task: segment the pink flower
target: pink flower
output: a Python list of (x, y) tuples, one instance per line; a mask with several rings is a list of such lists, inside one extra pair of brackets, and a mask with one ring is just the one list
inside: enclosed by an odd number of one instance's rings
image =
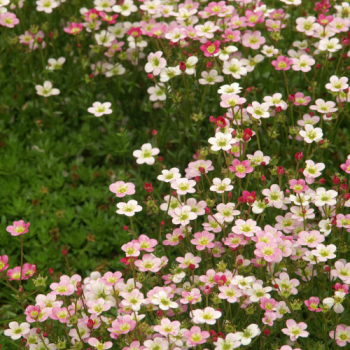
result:
[(278, 303), (275, 299), (271, 298), (262, 297), (260, 300), (260, 306), (263, 310), (268, 311), (273, 311), (275, 307), (276, 307)]
[(187, 346), (197, 346), (197, 345), (205, 343), (210, 336), (210, 333), (206, 331), (201, 331), (200, 327), (196, 326), (194, 326), (189, 330), (184, 332), (183, 336), (187, 339)]
[(282, 259), (282, 251), (278, 248), (278, 244), (275, 242), (266, 243), (262, 242), (260, 242), (256, 244), (256, 250), (254, 250), (254, 254), (258, 257), (263, 258), (265, 261), (270, 262), (280, 262)]
[(108, 22), (109, 25), (116, 23), (116, 18), (120, 17), (119, 16), (118, 14), (111, 15), (104, 12), (99, 12), (99, 14), (102, 20), (106, 22)]
[(261, 45), (263, 45), (266, 41), (266, 40), (262, 35), (260, 31), (256, 31), (252, 32), (248, 30), (247, 30), (243, 36), (242, 38), (242, 42), (243, 46), (248, 47), (255, 50), (259, 49)]
[(238, 30), (233, 31), (232, 29), (228, 28), (226, 28), (224, 34), (222, 36), (225, 40), (225, 42), (231, 42), (229, 41), (235, 42), (239, 42), (241, 39), (241, 32)]
[(135, 27), (131, 26), (129, 30), (125, 33), (135, 38), (139, 37), (142, 33), (141, 28), (139, 27)]
[(246, 240), (246, 236), (245, 236), (242, 234), (237, 234), (229, 233), (228, 237), (225, 240), (223, 239), (225, 245), (226, 245), (230, 248), (236, 248), (241, 245), (243, 246), (247, 244), (248, 242), (248, 240)]
[(135, 185), (131, 183), (126, 183), (122, 181), (119, 181), (114, 183), (109, 186), (109, 190), (114, 193), (115, 193), (118, 198), (119, 198), (123, 197), (127, 195), (131, 195), (135, 194)]
[(335, 261), (334, 267), (336, 268), (331, 271), (331, 275), (340, 279), (345, 283), (350, 284), (350, 262), (348, 263), (347, 264), (345, 260), (340, 260), (336, 262)]
[(106, 272), (100, 280), (101, 282), (107, 286), (112, 286), (116, 284), (116, 283), (120, 283), (123, 282), (122, 273), (118, 271), (114, 273), (110, 272)]
[(74, 285), (72, 284), (67, 280), (62, 280), (58, 283), (52, 283), (50, 286), (50, 287), (55, 294), (68, 296), (73, 294), (75, 290)]
[(170, 184), (172, 188), (176, 190), (179, 195), (184, 195), (188, 193), (195, 193), (196, 191), (194, 187), (195, 187), (196, 183), (194, 180), (190, 180), (186, 178), (180, 178), (173, 180)]
[(231, 303), (235, 303), (239, 301), (239, 296), (240, 298), (243, 294), (243, 291), (237, 286), (231, 284), (227, 286), (220, 286), (218, 287), (220, 292), (218, 296), (221, 299), (227, 300), (227, 302)]
[(254, 12), (250, 10), (246, 10), (245, 15), (246, 21), (246, 25), (249, 27), (254, 27), (256, 24), (264, 22), (264, 15), (263, 11), (260, 11)]
[(293, 179), (289, 181), (290, 186), (289, 188), (293, 190), (297, 193), (301, 193), (307, 191), (309, 187), (310, 186), (305, 185), (305, 180), (301, 179), (299, 180)]
[(202, 232), (198, 232), (194, 234), (194, 239), (191, 240), (191, 243), (195, 245), (197, 250), (203, 250), (206, 248), (212, 248), (216, 245), (212, 242), (214, 240), (215, 236), (214, 234), (208, 232), (208, 231), (204, 231)]
[(199, 267), (199, 262), (203, 259), (199, 258), (201, 257), (195, 256), (191, 253), (187, 253), (186, 252), (185, 257), (180, 257), (176, 258), (176, 261), (180, 263), (179, 266), (180, 268), (184, 269), (189, 267), (190, 264), (195, 265), (195, 269)]
[(22, 220), (20, 220), (18, 221), (13, 222), (13, 226), (8, 226), (6, 229), (6, 231), (10, 233), (13, 236), (23, 235), (29, 231), (28, 228), (30, 225), (29, 221), (27, 224)]
[(64, 31), (69, 34), (73, 35), (77, 35), (78, 34), (82, 31), (84, 26), (83, 23), (76, 23), (74, 22), (70, 24), (70, 27), (68, 27), (64, 28)]
[(246, 99), (239, 96), (235, 94), (223, 94), (222, 93), (221, 98), (220, 106), (224, 108), (230, 108), (235, 107), (235, 106), (244, 104), (246, 101)]
[(0, 256), (0, 272), (3, 271), (4, 271), (9, 267), (8, 260), (8, 256), (6, 255), (2, 255), (4, 256)]
[(337, 105), (332, 101), (328, 101), (326, 102), (322, 99), (318, 99), (315, 101), (316, 105), (309, 106), (311, 110), (315, 110), (319, 112), (319, 113), (326, 114), (330, 113), (338, 111), (336, 110), (338, 109), (334, 106)]
[(161, 324), (160, 325), (154, 326), (154, 330), (160, 334), (164, 336), (166, 336), (170, 335), (174, 336), (178, 335), (180, 329), (180, 325), (181, 325), (179, 321), (171, 321), (167, 318), (165, 318), (161, 320)]
[(16, 280), (20, 280), (21, 278), (21, 267), (19, 266), (16, 267), (12, 269), (9, 269), (7, 272), (7, 276), (9, 277), (9, 281)]
[(293, 341), (297, 340), (300, 337), (308, 337), (309, 334), (310, 333), (304, 330), (307, 328), (307, 324), (303, 322), (301, 322), (297, 324), (294, 320), (290, 319), (286, 321), (286, 324), (287, 328), (283, 328), (282, 331), (285, 334), (290, 336), (290, 340)]
[(347, 173), (350, 174), (350, 159), (347, 159), (345, 163), (343, 164), (341, 164), (340, 168)]
[(267, 20), (266, 21), (266, 26), (268, 31), (277, 31), (277, 32), (284, 28), (285, 28), (285, 24), (281, 24), (283, 23), (279, 20), (273, 20), (269, 19)]
[(96, 338), (91, 337), (88, 341), (88, 344), (98, 349), (98, 350), (102, 350), (109, 349), (113, 346), (113, 343), (109, 341), (105, 342), (106, 343), (101, 342)]
[(112, 322), (111, 327), (107, 330), (112, 333), (110, 334), (111, 338), (116, 339), (118, 338), (120, 334), (126, 334), (133, 330), (134, 329), (136, 325), (136, 321), (132, 319), (130, 315), (126, 315), (124, 316), (117, 316), (117, 319)]
[(275, 313), (271, 311), (268, 311), (264, 313), (264, 318), (262, 320), (263, 323), (269, 325), (269, 326), (273, 326), (273, 321), (277, 318), (276, 313)]
[(281, 55), (277, 57), (277, 60), (273, 60), (272, 63), (276, 70), (289, 70), (292, 63), (292, 60), (287, 57)]
[(310, 297), (309, 299), (304, 301), (305, 305), (307, 306), (309, 311), (316, 312), (321, 312), (322, 310), (323, 309), (319, 307), (319, 302), (320, 302), (318, 297)]
[(158, 272), (161, 268), (162, 263), (161, 259), (156, 257), (151, 254), (147, 254), (143, 255), (142, 260), (136, 260), (135, 262), (135, 266), (140, 270), (138, 271), (145, 272), (149, 271), (152, 272)]
[(206, 57), (210, 57), (214, 55), (219, 52), (220, 42), (219, 40), (213, 41), (215, 42), (208, 41), (204, 44), (200, 46), (201, 52), (202, 50), (205, 56)]
[(201, 297), (200, 290), (197, 288), (193, 288), (190, 292), (186, 291), (183, 291), (181, 295), (182, 295), (183, 298), (179, 300), (182, 304), (186, 304), (191, 303), (189, 304), (194, 304), (201, 301)]
[(306, 55), (302, 55), (299, 57), (294, 57), (291, 59), (293, 64), (292, 69), (295, 71), (300, 71), (305, 73), (310, 71), (312, 66), (316, 63), (314, 59), (310, 56), (305, 54)]
[(125, 347), (121, 350), (144, 350), (145, 348), (145, 346), (141, 346), (140, 342), (138, 341), (133, 341), (134, 342), (130, 343), (130, 346), (129, 347)]
[(315, 230), (308, 232), (307, 231), (303, 231), (299, 232), (298, 237), (299, 235), (298, 243), (301, 245), (306, 245), (310, 248), (316, 248), (318, 244), (324, 241), (325, 239), (324, 235), (320, 234), (320, 232)]
[(45, 307), (45, 303), (41, 302), (39, 304), (35, 305), (31, 305), (27, 307), (25, 311), (26, 319), (27, 322), (32, 323), (37, 322), (35, 321), (41, 322), (45, 321), (51, 314), (52, 313), (51, 308)]
[(254, 236), (254, 232), (255, 233), (262, 230), (261, 229), (258, 225), (257, 227), (257, 222), (251, 219), (249, 219), (245, 221), (241, 219), (239, 219), (235, 221), (235, 225), (236, 226), (232, 227), (232, 232), (236, 234), (242, 234), (246, 236), (246, 237), (250, 237)]
[(33, 276), (36, 271), (36, 265), (31, 265), (30, 263), (26, 263), (23, 265), (22, 274), (22, 280), (27, 280), (31, 277)]
[(88, 311), (91, 315), (92, 314), (100, 315), (102, 312), (107, 311), (111, 308), (111, 305), (106, 302), (103, 298), (99, 298), (96, 300), (91, 300), (87, 302)]
[(294, 105), (300, 106), (301, 105), (305, 105), (305, 106), (309, 104), (311, 100), (311, 97), (309, 96), (304, 96), (304, 94), (300, 92), (297, 92), (294, 96), (295, 98)]
[(139, 236), (138, 240), (133, 240), (132, 243), (139, 243), (140, 245), (140, 251), (152, 252), (154, 251), (153, 247), (155, 247), (158, 243), (156, 239), (151, 239), (146, 235), (143, 234)]
[(225, 1), (219, 1), (218, 3), (214, 2), (210, 2), (207, 7), (205, 7), (204, 11), (220, 17), (226, 16), (224, 15), (227, 14), (228, 9), (225, 5)]
[[(339, 324), (336, 329), (336, 333), (335, 337), (337, 345), (341, 347), (344, 347), (348, 344), (346, 343), (350, 343), (350, 326), (346, 326), (345, 324)], [(334, 331), (330, 331), (329, 334), (330, 338), (334, 339)]]
[(235, 175), (240, 178), (244, 178), (246, 175), (247, 174), (253, 172), (254, 169), (250, 166), (250, 161), (246, 160), (245, 160), (241, 162), (237, 159), (234, 159), (232, 162), (232, 166), (229, 166), (229, 170), (236, 173), (235, 174)]
[(130, 242), (128, 243), (123, 245), (121, 248), (126, 254), (126, 257), (136, 257), (140, 255), (140, 249), (141, 245), (137, 242)]
[(15, 25), (19, 24), (20, 21), (17, 18), (15, 14), (10, 12), (5, 12), (7, 13), (0, 14), (0, 25), (10, 28), (14, 28)]
[(185, 236), (181, 229), (178, 228), (174, 230), (172, 234), (170, 233), (166, 235), (166, 237), (167, 239), (163, 241), (163, 245), (168, 245), (175, 246), (179, 244), (180, 243), (180, 239), (184, 239)]
[(70, 310), (70, 312), (68, 312), (67, 308), (63, 307), (63, 308), (58, 307), (54, 307), (53, 309), (52, 307), (52, 314), (51, 312), (50, 318), (54, 320), (57, 320), (62, 323), (66, 323), (70, 320), (67, 319), (72, 315), (74, 314), (74, 310)]

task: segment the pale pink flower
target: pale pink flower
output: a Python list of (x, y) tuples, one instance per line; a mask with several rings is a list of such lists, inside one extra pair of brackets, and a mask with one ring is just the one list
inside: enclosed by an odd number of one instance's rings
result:
[(247, 237), (253, 237), (256, 232), (261, 231), (261, 227), (257, 226), (257, 222), (251, 219), (249, 219), (245, 221), (241, 219), (239, 219), (235, 221), (235, 226), (232, 227), (232, 232), (236, 234), (242, 234), (246, 236)]
[(123, 299), (121, 302), (121, 306), (126, 307), (130, 307), (134, 311), (139, 311), (141, 307), (141, 305), (145, 303), (144, 296), (138, 289), (133, 289), (130, 293), (126, 292), (121, 292), (120, 295)]
[(151, 73), (155, 76), (159, 75), (161, 71), (165, 66), (166, 68), (166, 59), (162, 57), (163, 53), (162, 51), (158, 51), (154, 53), (150, 53), (147, 58), (148, 62), (145, 67), (146, 74), (147, 73)]
[(344, 282), (342, 283), (350, 284), (350, 262), (346, 264), (346, 260), (342, 259), (334, 263), (335, 270), (334, 268), (331, 272), (331, 275), (340, 279)]
[(248, 242), (248, 240), (246, 240), (246, 236), (242, 234), (239, 234), (229, 233), (227, 238), (225, 239), (223, 239), (224, 244), (228, 246), (230, 248), (236, 248), (241, 245), (243, 246), (247, 244)]
[(135, 194), (135, 185), (131, 183), (126, 183), (123, 181), (117, 181), (109, 186), (109, 190), (114, 193), (115, 193), (118, 198), (124, 197), (126, 195), (131, 195)]
[(316, 257), (318, 262), (327, 261), (328, 259), (332, 259), (336, 258), (336, 254), (334, 254), (337, 249), (337, 247), (333, 244), (328, 245), (326, 246), (322, 244), (319, 244), (316, 248), (316, 249), (311, 251), (312, 255)]
[(247, 158), (250, 160), (251, 164), (261, 165), (261, 163), (265, 163), (265, 165), (269, 164), (271, 158), (268, 156), (264, 156), (264, 154), (260, 151), (255, 151), (254, 155), (247, 154)]
[(179, 195), (185, 195), (188, 193), (195, 193), (196, 191), (195, 189), (196, 181), (187, 179), (188, 178), (180, 178), (173, 180), (170, 184), (172, 188), (176, 190)]
[(283, 273), (280, 273), (278, 278), (275, 278), (275, 281), (278, 285), (280, 289), (279, 293), (286, 291), (290, 292), (291, 294), (296, 295), (298, 292), (299, 291), (295, 288), (300, 284), (299, 280), (295, 279), (290, 279), (289, 275), (285, 272), (281, 272)]
[(191, 264), (195, 266), (195, 268), (198, 268), (200, 263), (202, 259), (200, 257), (196, 256), (195, 256), (191, 253), (187, 253), (186, 252), (185, 257), (178, 257), (177, 256), (176, 261), (180, 263), (179, 266), (179, 267), (183, 269), (188, 268)]
[(180, 303), (185, 304), (195, 304), (201, 301), (202, 300), (200, 291), (198, 288), (194, 288), (190, 291), (182, 291), (182, 299), (180, 299)]
[(167, 245), (174, 246), (178, 245), (180, 243), (180, 239), (184, 239), (185, 236), (181, 229), (178, 228), (174, 230), (172, 234), (167, 234), (166, 237), (167, 239), (163, 241), (163, 245)]
[(320, 301), (318, 297), (310, 297), (309, 299), (304, 301), (305, 305), (307, 306), (309, 311), (316, 312), (320, 312), (323, 310), (319, 306)]
[(232, 187), (234, 186), (230, 185), (231, 181), (229, 178), (224, 178), (226, 179), (221, 180), (218, 178), (214, 178), (212, 182), (213, 182), (213, 184), (210, 188), (210, 190), (215, 192), (218, 193), (223, 193), (226, 191), (230, 191), (234, 188)]
[(350, 174), (350, 159), (347, 159), (346, 162), (340, 165), (340, 168), (347, 173)]
[(301, 245), (306, 245), (310, 248), (316, 248), (318, 244), (323, 242), (325, 239), (324, 235), (320, 234), (320, 232), (315, 230), (309, 232), (305, 231), (302, 231), (298, 233), (299, 239), (298, 238), (298, 243)]
[(325, 85), (326, 89), (327, 89), (334, 92), (338, 92), (346, 89), (350, 86), (346, 83), (348, 82), (348, 78), (344, 77), (338, 78), (338, 77), (334, 75), (330, 77), (330, 83), (328, 83)]
[(152, 272), (158, 272), (161, 268), (162, 263), (161, 259), (156, 257), (151, 254), (144, 254), (142, 258), (142, 260), (136, 260), (135, 262), (135, 266), (140, 270), (138, 271), (145, 272), (149, 271)]
[(4, 332), (5, 335), (11, 337), (11, 339), (16, 340), (20, 339), (23, 336), (29, 333), (30, 331), (30, 324), (26, 322), (24, 322), (20, 324), (16, 322), (10, 322), (9, 325), (9, 329), (6, 329)]
[(309, 186), (305, 185), (305, 180), (301, 179), (297, 180), (295, 179), (293, 179), (289, 181), (290, 187), (288, 187), (297, 193), (306, 192), (304, 191), (308, 190)]
[(138, 240), (134, 240), (131, 242), (135, 243), (139, 243), (140, 245), (140, 251), (153, 252), (154, 250), (154, 248), (158, 243), (156, 239), (151, 239), (146, 235), (143, 234), (138, 237)]
[(231, 285), (225, 286), (220, 286), (218, 287), (220, 292), (218, 295), (219, 298), (225, 300), (230, 303), (235, 303), (239, 301), (239, 296), (240, 298), (243, 294), (243, 291), (236, 286), (229, 284)]
[(274, 60), (271, 62), (273, 66), (274, 66), (276, 70), (285, 70), (283, 71), (289, 70), (292, 63), (293, 63), (291, 59), (282, 55), (281, 55), (277, 57), (277, 60)]
[(92, 314), (100, 315), (102, 312), (107, 311), (111, 308), (111, 305), (105, 302), (106, 301), (102, 298), (98, 298), (97, 300), (91, 300), (87, 302), (88, 311), (91, 315)]
[(132, 319), (130, 315), (126, 315), (122, 316), (117, 316), (117, 319), (112, 322), (111, 327), (107, 329), (111, 334), (110, 333), (111, 338), (116, 339), (122, 334), (126, 334), (130, 332), (134, 329), (136, 325), (136, 321)]
[(269, 325), (271, 328), (273, 325), (274, 321), (277, 317), (275, 313), (271, 311), (266, 311), (264, 314), (264, 318), (262, 318), (263, 325), (264, 324)]
[(266, 243), (262, 242), (260, 242), (256, 244), (256, 250), (254, 250), (254, 254), (258, 257), (263, 258), (265, 261), (270, 262), (278, 262), (282, 260), (282, 251), (278, 248), (278, 244), (275, 242)]
[(177, 225), (180, 224), (184, 226), (189, 224), (189, 222), (196, 219), (197, 218), (197, 214), (191, 211), (191, 207), (186, 205), (180, 208), (176, 208), (172, 214), (172, 220), (173, 224)]
[(144, 343), (144, 350), (152, 350), (156, 349), (163, 350), (167, 350), (169, 347), (168, 341), (166, 339), (158, 337), (157, 337), (152, 340), (146, 340)]
[(265, 44), (266, 40), (265, 37), (263, 37), (260, 31), (256, 31), (252, 32), (248, 30), (246, 30), (244, 35), (242, 37), (242, 42), (243, 46), (248, 47), (254, 50), (255, 50), (259, 49), (261, 45)]
[(114, 344), (110, 341), (105, 342), (101, 342), (96, 338), (92, 337), (88, 339), (88, 344), (94, 347), (99, 350), (101, 350), (110, 349), (113, 345)]
[(213, 325), (216, 323), (216, 319), (220, 318), (222, 314), (220, 311), (216, 311), (213, 307), (207, 307), (203, 310), (199, 309), (194, 310), (190, 313), (190, 317), (192, 317), (192, 321), (197, 324), (204, 324)]
[[(337, 345), (341, 347), (344, 347), (348, 344), (346, 343), (350, 343), (350, 326), (346, 326), (345, 324), (341, 324), (337, 326), (336, 331), (335, 338)], [(329, 334), (330, 338), (334, 339), (334, 330), (332, 331), (330, 331)]]
[(181, 325), (179, 321), (171, 321), (167, 318), (163, 318), (161, 321), (160, 325), (158, 325), (154, 326), (154, 330), (160, 334), (164, 336), (172, 335), (173, 336), (177, 336), (179, 333), (180, 329), (180, 325)]
[(297, 324), (294, 320), (290, 319), (286, 321), (286, 324), (287, 328), (283, 328), (282, 331), (285, 334), (290, 336), (290, 340), (293, 341), (297, 340), (300, 337), (308, 337), (309, 334), (310, 333), (304, 330), (307, 328), (307, 324), (303, 322), (301, 322)]
[(127, 203), (123, 202), (118, 203), (117, 206), (118, 210), (115, 212), (118, 214), (123, 214), (129, 217), (134, 216), (136, 212), (138, 212), (142, 211), (142, 207), (139, 205), (138, 206), (138, 202), (134, 200), (129, 200)]
[(307, 124), (314, 125), (318, 123), (320, 119), (319, 117), (315, 116), (311, 116), (308, 114), (304, 114), (302, 120), (298, 120), (297, 123), (297, 124), (301, 126), (305, 126)]
[(8, 260), (9, 260), (7, 255), (2, 255), (4, 256), (0, 256), (0, 272), (3, 271), (4, 271), (9, 267)]
[(295, 98), (294, 105), (301, 106), (299, 105), (303, 105), (305, 106), (309, 104), (311, 100), (311, 97), (309, 96), (304, 96), (304, 94), (300, 92), (296, 92), (298, 93), (295, 93), (294, 98)]
[(107, 286), (112, 286), (116, 284), (117, 283), (123, 282), (122, 273), (118, 271), (114, 273), (110, 272), (106, 272), (100, 280), (100, 282), (104, 283)]
[(281, 191), (279, 186), (275, 184), (274, 184), (269, 188), (271, 189), (264, 189), (262, 192), (263, 195), (268, 199), (269, 203), (269, 205), (279, 209), (282, 208), (283, 204), (284, 196), (283, 191)]
[(338, 109), (334, 106), (337, 105), (332, 101), (325, 102), (323, 99), (318, 99), (315, 101), (316, 105), (309, 106), (311, 110), (315, 110), (320, 113), (325, 114), (326, 114), (338, 111), (336, 110)]
[(74, 285), (72, 284), (67, 280), (62, 280), (58, 283), (52, 283), (50, 286), (51, 290), (52, 288), (52, 293), (60, 295), (68, 296), (73, 294), (75, 290)]
[(9, 12), (5, 12), (0, 14), (0, 25), (1, 25), (8, 28), (14, 28), (15, 25), (19, 24), (20, 21), (19, 20), (14, 13)]
[(292, 69), (295, 71), (300, 71), (304, 73), (308, 72), (310, 71), (312, 66), (316, 63), (314, 59), (310, 56), (306, 54), (304, 54), (299, 57), (294, 57), (290, 60), (292, 60)]
[(198, 232), (194, 234), (194, 239), (191, 240), (191, 243), (195, 245), (197, 250), (203, 250), (206, 248), (212, 248), (216, 245), (212, 242), (214, 240), (215, 236), (214, 234), (207, 231), (202, 231), (204, 232)]
[(270, 116), (269, 109), (269, 105), (266, 103), (261, 103), (261, 104), (253, 100), (252, 105), (247, 107), (247, 112), (252, 115), (253, 118), (258, 119), (263, 118), (267, 118)]
[(239, 96), (235, 94), (223, 94), (220, 96), (222, 101), (220, 102), (220, 106), (224, 108), (232, 108), (238, 105), (241, 105), (245, 103), (246, 101), (246, 99)]
[(306, 165), (303, 174), (305, 177), (305, 179), (308, 184), (312, 184), (314, 181), (314, 179), (322, 175), (321, 172), (325, 167), (325, 164), (321, 163), (319, 163), (315, 164), (312, 160), (307, 160), (305, 161)]
[(232, 137), (231, 133), (227, 133), (225, 134), (221, 132), (217, 132), (214, 137), (209, 138), (208, 142), (212, 145), (210, 150), (217, 151), (222, 150), (227, 151), (231, 149), (232, 144), (236, 142), (236, 139), (232, 138)]
[(140, 249), (141, 245), (137, 242), (130, 242), (125, 244), (120, 248), (125, 252), (126, 256), (127, 257), (136, 257), (140, 255)]
[(233, 209), (235, 208), (235, 204), (234, 203), (230, 203), (224, 204), (225, 203), (220, 203), (216, 208), (218, 212), (218, 213), (214, 215), (219, 219), (221, 219), (225, 221), (226, 222), (232, 222), (233, 220), (233, 216), (236, 216), (240, 214), (240, 211)]
[(146, 163), (147, 165), (151, 165), (155, 163), (155, 159), (154, 156), (158, 154), (159, 154), (160, 150), (157, 148), (152, 148), (152, 145), (149, 143), (147, 143), (142, 145), (141, 150), (137, 150), (133, 152), (133, 156), (137, 158), (136, 163), (141, 164)]
[(69, 321), (70, 315), (71, 317), (74, 313), (74, 310), (71, 310), (68, 312), (67, 308), (63, 307), (63, 308), (58, 307), (54, 307), (53, 309), (52, 307), (52, 312), (50, 316), (51, 319), (56, 320), (57, 320), (62, 323), (68, 323)]

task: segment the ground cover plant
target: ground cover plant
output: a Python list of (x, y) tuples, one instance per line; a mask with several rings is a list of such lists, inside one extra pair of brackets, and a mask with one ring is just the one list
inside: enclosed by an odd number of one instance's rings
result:
[(53, 0), (23, 1), (0, 0), (1, 59), (0, 182), (1, 227), (0, 236), (0, 343), (2, 348), (39, 350), (70, 349), (176, 350), (186, 348), (225, 350), (237, 348), (286, 350), (346, 348), (350, 346), (350, 280), (349, 243), (350, 222), (349, 71), (350, 6), (348, 2), (287, 0), (261, 2), (249, 0), (210, 2), (145, 0), (136, 3), (131, 0), (59, 1)]

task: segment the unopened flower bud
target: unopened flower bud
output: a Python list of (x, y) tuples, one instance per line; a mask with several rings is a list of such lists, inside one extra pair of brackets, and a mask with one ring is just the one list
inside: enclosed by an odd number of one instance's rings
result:
[(128, 226), (124, 225), (123, 228), (124, 231), (128, 231), (129, 230)]
[(344, 196), (345, 201), (346, 200), (349, 200), (350, 198), (350, 193), (346, 193)]
[(294, 94), (290, 94), (288, 97), (288, 101), (290, 102), (294, 102), (295, 100), (295, 95)]
[(191, 271), (195, 270), (195, 265), (194, 264), (190, 264), (189, 267), (189, 268)]
[(334, 176), (332, 179), (333, 184), (337, 185), (338, 184), (340, 183), (340, 179), (335, 175)]
[(152, 135), (155, 136), (158, 134), (157, 130), (153, 129), (152, 131)]
[(165, 224), (164, 220), (163, 222), (162, 220), (160, 223), (160, 227), (161, 225), (163, 227)]
[(37, 328), (36, 331), (37, 334), (40, 334), (41, 332), (40, 328)]
[(207, 62), (206, 65), (207, 68), (209, 69), (213, 67), (213, 63), (211, 62)]
[(282, 166), (278, 166), (277, 169), (277, 175), (282, 176), (284, 173), (284, 168)]
[(269, 329), (265, 329), (267, 330), (263, 330), (265, 331), (263, 332), (265, 336), (269, 336), (270, 334), (270, 330)]
[(186, 64), (184, 62), (180, 62), (179, 67), (179, 68), (181, 71), (185, 71), (186, 69)]
[(54, 270), (51, 268), (49, 268), (48, 271), (49, 274), (52, 275), (54, 274)]
[(325, 269), (326, 272), (332, 271), (331, 270), (330, 266), (326, 266)]
[(151, 73), (148, 73), (147, 76), (148, 79), (152, 80), (154, 77), (155, 76)]
[(291, 193), (289, 189), (286, 189), (285, 192), (288, 196), (290, 193)]
[(282, 110), (283, 109), (279, 106), (277, 107), (276, 107), (275, 111), (276, 113), (280, 113)]
[(231, 198), (233, 196), (232, 192), (228, 192), (227, 196), (229, 197), (227, 198)]
[(341, 43), (343, 46), (347, 46), (349, 43), (349, 39), (345, 37), (343, 39), (342, 37)]
[(216, 122), (216, 119), (212, 116), (209, 117), (209, 122), (214, 123)]
[(208, 286), (206, 286), (203, 291), (204, 296), (205, 295), (209, 295), (211, 292), (211, 288)]
[(243, 260), (241, 259), (240, 258), (237, 262), (237, 266), (238, 264), (239, 266), (243, 264)]
[(324, 185), (326, 181), (324, 178), (321, 178), (319, 181), (320, 184)]
[(66, 256), (68, 254), (67, 250), (64, 250), (64, 248), (61, 252), (63, 256)]
[(197, 182), (200, 182), (201, 180), (202, 179), (198, 176), (197, 176), (193, 179)]
[(91, 327), (92, 329), (94, 325), (94, 321), (92, 319), (88, 319), (87, 323), (87, 327), (91, 329)]
[(294, 157), (296, 159), (294, 160), (300, 161), (303, 157), (303, 152), (301, 151), (302, 152), (297, 152)]
[(260, 178), (263, 183), (264, 181), (265, 183), (266, 179), (265, 175), (261, 175), (261, 178)]
[(151, 183), (149, 183), (145, 182), (144, 186), (145, 190), (149, 193), (152, 193), (153, 191), (153, 187)]
[(162, 162), (163, 161), (163, 157), (159, 156), (158, 159), (159, 162)]
[(211, 209), (208, 207), (206, 207), (205, 210), (205, 212), (207, 215), (211, 213)]
[(206, 170), (202, 167), (199, 167), (198, 169), (200, 173), (204, 173), (205, 171)]
[(261, 162), (261, 166), (266, 166), (266, 162)]

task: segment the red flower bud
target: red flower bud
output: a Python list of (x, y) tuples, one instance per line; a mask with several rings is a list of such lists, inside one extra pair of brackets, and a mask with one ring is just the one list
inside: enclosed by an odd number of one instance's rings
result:
[(266, 181), (266, 179), (265, 175), (261, 175), (261, 181), (264, 182)]
[(78, 290), (75, 292), (76, 296), (80, 296), (82, 294), (82, 290), (80, 290), (82, 289)]
[(270, 331), (271, 330), (267, 329), (263, 332), (265, 336), (269, 336), (270, 335)]
[(237, 135), (237, 133), (234, 129), (231, 133), (231, 134), (234, 139)]
[(347, 200), (349, 200), (350, 198), (350, 193), (348, 193), (344, 195), (344, 199)]
[(320, 69), (321, 68), (321, 64), (317, 63), (319, 64), (316, 64), (315, 68), (316, 66), (316, 69)]
[(207, 68), (209, 69), (213, 67), (213, 63), (211, 62), (207, 62), (206, 65)]
[(148, 73), (147, 76), (148, 79), (152, 80), (154, 77), (155, 76), (151, 73)]
[(290, 193), (291, 193), (289, 189), (286, 189), (285, 192), (288, 196)]
[(215, 330), (211, 329), (210, 331), (210, 335), (213, 336), (215, 336), (217, 334)]
[(347, 185), (345, 184), (341, 184), (340, 187), (344, 190), (348, 189), (347, 188)]
[(164, 220), (163, 222), (162, 220), (160, 223), (160, 227), (161, 225), (163, 227), (165, 224)]
[(349, 39), (345, 37), (343, 39), (342, 37), (341, 43), (343, 46), (347, 46), (349, 43)]
[(67, 250), (62, 250), (61, 252), (63, 256), (66, 256), (68, 254)]
[(49, 274), (52, 275), (54, 274), (54, 270), (51, 268), (49, 268), (48, 271)]
[(148, 183), (146, 181), (144, 186), (145, 190), (149, 193), (152, 193), (153, 191), (153, 187), (151, 183)]
[(304, 172), (303, 168), (299, 168), (298, 171), (300, 174), (303, 174), (303, 170)]
[(205, 210), (205, 212), (207, 215), (211, 213), (211, 209), (208, 207), (206, 207)]
[(239, 266), (243, 264), (243, 260), (241, 259), (240, 258), (237, 262), (237, 266), (238, 264)]
[(54, 35), (51, 31), (49, 34), (49, 37), (53, 37)]
[(193, 179), (197, 182), (200, 182), (201, 180), (202, 179), (198, 176), (197, 176)]
[(41, 332), (40, 328), (37, 328), (36, 333), (38, 334), (42, 333)]
[(284, 168), (281, 166), (280, 165), (277, 169), (277, 175), (282, 176), (284, 173)]
[(163, 157), (159, 156), (161, 157), (158, 157), (158, 161), (161, 162), (163, 161)]
[(277, 107), (276, 107), (275, 111), (276, 113), (280, 113), (282, 110), (283, 109), (279, 106)]
[(288, 97), (288, 101), (290, 102), (294, 102), (295, 100), (295, 95), (294, 94), (290, 94)]
[(266, 166), (266, 162), (261, 162), (261, 166)]
[(249, 141), (251, 139), (251, 135), (249, 135), (249, 134), (244, 132), (243, 137), (242, 137), (245, 142)]
[(194, 264), (190, 264), (189, 267), (189, 268), (191, 271), (195, 270), (195, 265)]
[(179, 67), (181, 71), (185, 71), (186, 69), (186, 64), (184, 62), (180, 62)]
[(203, 167), (199, 167), (198, 169), (200, 173), (205, 173), (205, 169)]
[(338, 184), (340, 183), (340, 180), (335, 174), (332, 180), (333, 184), (337, 185)]
[(46, 337), (44, 338), (48, 337), (48, 333), (46, 332), (44, 332), (43, 335), (43, 337)]
[(328, 266), (326, 266), (325, 269), (326, 272), (328, 272), (332, 269)]
[(43, 38), (40, 37), (36, 40), (40, 43), (44, 42), (43, 41)]
[(211, 293), (211, 288), (208, 286), (206, 286), (203, 291), (203, 294), (208, 295)]
[(302, 152), (297, 152), (294, 157), (296, 159), (294, 160), (300, 161), (303, 157), (303, 152), (301, 151)]
[(152, 131), (152, 135), (155, 136), (158, 134), (157, 130), (153, 129)]
[(212, 116), (209, 117), (209, 122), (214, 123), (216, 123), (216, 119)]
[(162, 310), (158, 310), (156, 313), (157, 318), (158, 317), (162, 317), (163, 313)]
[(319, 181), (320, 184), (324, 185), (326, 181), (324, 178), (321, 178)]
[(89, 77), (91, 79), (95, 78), (94, 77), (94, 74), (90, 74)]
[(91, 327), (92, 329), (94, 325), (94, 321), (92, 319), (88, 319), (87, 323), (87, 327), (91, 329)]
[(124, 225), (123, 228), (124, 231), (128, 231), (129, 230), (128, 226)]
[(233, 196), (232, 192), (228, 192), (227, 196), (230, 198)]
[(314, 116), (315, 115), (314, 112), (310, 111), (309, 114), (310, 116)]
[(274, 284), (273, 286), (274, 288), (279, 290), (279, 288), (280, 288), (278, 284)]

